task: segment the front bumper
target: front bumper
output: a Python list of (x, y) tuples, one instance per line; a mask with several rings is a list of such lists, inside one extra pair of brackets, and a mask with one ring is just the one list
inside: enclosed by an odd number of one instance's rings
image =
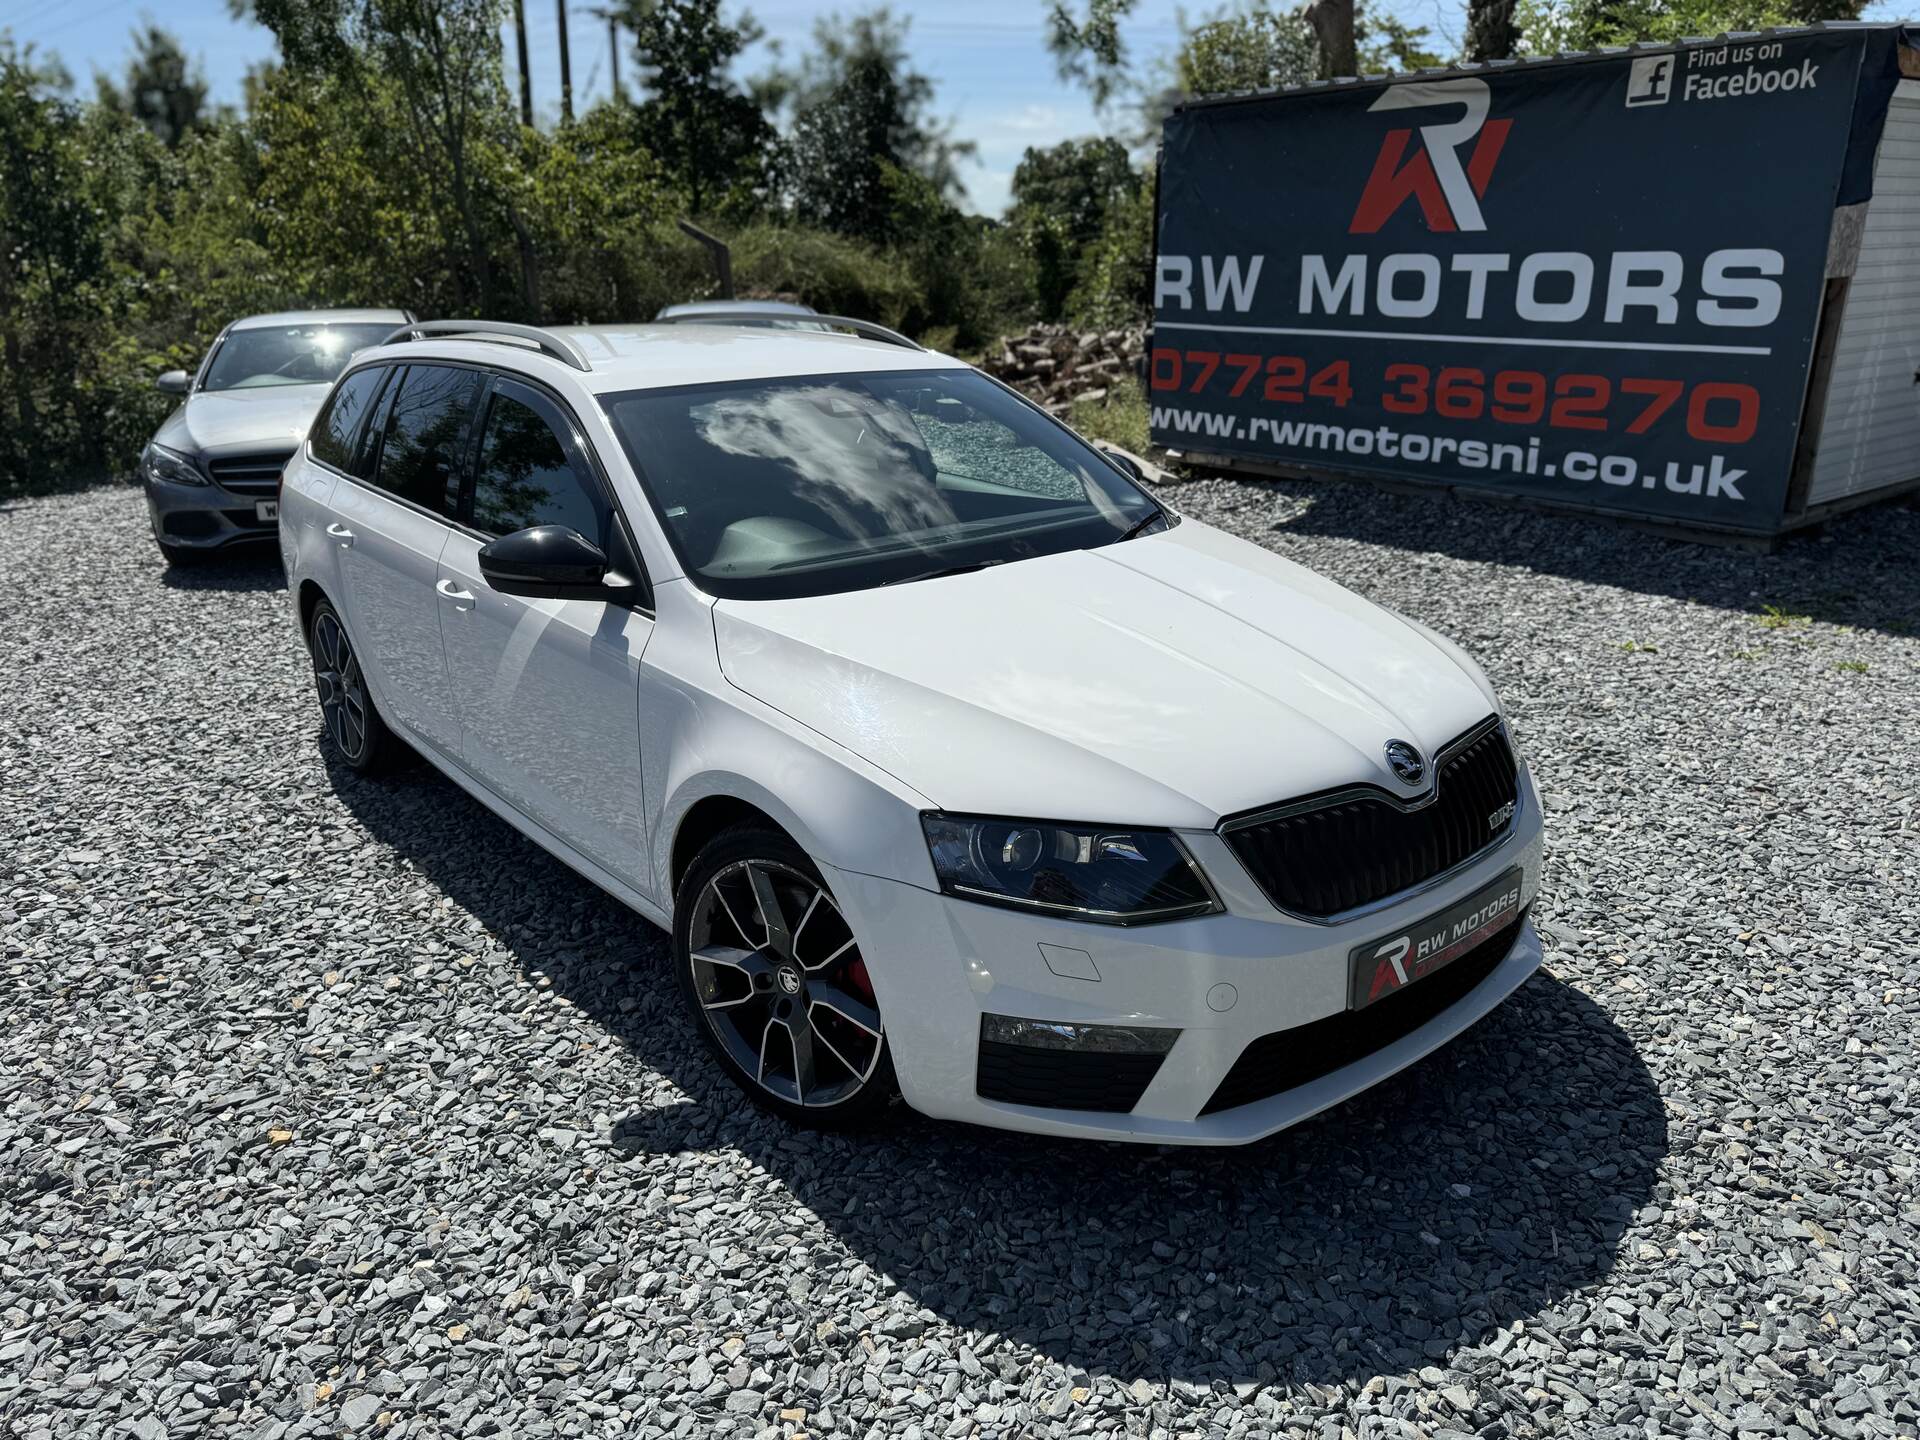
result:
[(192, 485), (148, 478), (143, 481), (154, 536), (159, 543), (172, 548), (209, 550), (276, 539), (277, 519), (260, 519), (257, 509), (264, 496), (233, 493), (216, 484)]
[[(1084, 1138), (1178, 1144), (1242, 1144), (1284, 1129), (1392, 1075), (1471, 1027), (1515, 990), (1541, 963), (1540, 939), (1524, 917), (1503, 959), (1456, 1002), (1416, 1028), (1346, 1064), (1263, 1100), (1204, 1113), (1241, 1054), (1256, 1039), (1341, 1014), (1348, 1009), (1349, 957), (1355, 946), (1394, 934), (1468, 899), (1511, 867), (1520, 868), (1523, 907), (1538, 890), (1542, 846), (1538, 798), (1528, 777), (1513, 827), (1500, 843), (1431, 887), (1341, 923), (1322, 925), (1284, 915), (1265, 900), (1217, 834), (1182, 834), (1221, 896), (1228, 913), (1156, 925), (1123, 928), (1067, 921), (958, 900), (905, 883), (831, 869), (826, 876), (861, 941), (882, 1009), (903, 1097), (923, 1114), (1016, 1130)], [(1178, 1029), (1179, 1035), (1130, 1111), (1121, 1113), (1004, 1103), (978, 1094), (981, 1016), (988, 1013), (1066, 1024)], [(1444, 979), (1445, 970), (1412, 987)]]

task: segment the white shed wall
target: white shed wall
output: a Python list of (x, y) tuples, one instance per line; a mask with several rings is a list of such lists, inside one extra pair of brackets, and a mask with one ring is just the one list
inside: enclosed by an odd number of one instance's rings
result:
[(1809, 506), (1865, 494), (1920, 477), (1920, 269), (1920, 81), (1901, 80), (1893, 97), (1876, 161), (1873, 198), (1868, 204), (1857, 263), (1845, 302), (1808, 495)]

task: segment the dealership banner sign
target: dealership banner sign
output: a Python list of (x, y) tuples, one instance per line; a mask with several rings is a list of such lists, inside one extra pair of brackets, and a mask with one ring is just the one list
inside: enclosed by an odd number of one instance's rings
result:
[(1150, 387), (1152, 438), (1168, 448), (1297, 467), (1480, 487), (1721, 527), (1772, 530), (1785, 501), (1814, 348), (1835, 209), (1867, 200), (1875, 146), (1897, 75), (1891, 31), (1768, 34), (1656, 52), (1186, 105), (1167, 119), (1161, 165)]

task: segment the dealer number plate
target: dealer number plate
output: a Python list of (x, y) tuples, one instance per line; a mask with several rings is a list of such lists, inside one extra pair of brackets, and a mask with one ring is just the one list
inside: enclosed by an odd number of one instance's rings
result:
[(1357, 947), (1350, 955), (1350, 1009), (1360, 1009), (1431, 975), (1504, 928), (1517, 922), (1521, 904), (1523, 872), (1517, 866), (1467, 900), (1391, 936)]
[(278, 517), (278, 501), (256, 501), (256, 518), (261, 521), (276, 521)]

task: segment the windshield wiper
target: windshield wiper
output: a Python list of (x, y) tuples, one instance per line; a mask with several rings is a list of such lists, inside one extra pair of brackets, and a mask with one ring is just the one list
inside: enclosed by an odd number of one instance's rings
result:
[(893, 585), (947, 577), (974, 572), (1005, 563), (1004, 560), (992, 559), (949, 566), (907, 575), (883, 582), (881, 586)]

